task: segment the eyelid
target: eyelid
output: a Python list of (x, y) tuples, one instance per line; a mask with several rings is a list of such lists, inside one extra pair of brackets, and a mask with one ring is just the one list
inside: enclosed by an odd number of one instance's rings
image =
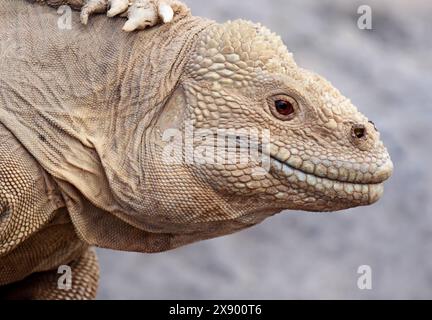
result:
[(298, 104), (297, 100), (293, 97), (289, 95), (283, 94), (279, 94), (277, 95), (271, 96), (271, 99), (275, 100), (273, 101), (280, 100), (286, 100), (290, 102), (295, 104), (296, 105)]
[(285, 97), (289, 97), (295, 100), (300, 107), (303, 103), (307, 103), (307, 102), (304, 97), (304, 93), (298, 90), (293, 87), (289, 87), (284, 83), (279, 84), (281, 85), (277, 85), (277, 88), (271, 89), (263, 93), (267, 96), (267, 99), (271, 97), (280, 96)]

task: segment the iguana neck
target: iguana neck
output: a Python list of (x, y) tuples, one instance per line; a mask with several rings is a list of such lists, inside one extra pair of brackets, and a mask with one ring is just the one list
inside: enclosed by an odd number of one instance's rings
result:
[[(176, 19), (173, 23), (149, 30), (137, 35), (129, 46), (122, 46), (120, 65), (122, 69), (114, 84), (115, 97), (109, 93), (112, 89), (108, 87), (107, 94), (111, 97), (106, 101), (108, 120), (101, 124), (105, 130), (96, 129), (99, 134), (91, 135), (95, 138), (92, 142), (99, 156), (112, 191), (118, 202), (125, 205), (141, 202), (144, 195), (144, 162), (151, 161), (145, 153), (148, 136), (167, 102), (173, 94), (178, 85), (191, 50), (195, 45), (196, 35), (214, 22), (191, 16), (184, 16)], [(126, 211), (139, 212), (139, 208), (127, 206)], [(137, 197), (136, 201), (130, 197)]]

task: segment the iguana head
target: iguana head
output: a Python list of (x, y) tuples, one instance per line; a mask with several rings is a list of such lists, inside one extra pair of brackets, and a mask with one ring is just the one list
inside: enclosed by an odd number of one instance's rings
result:
[(213, 26), (201, 33), (182, 80), (186, 101), (187, 118), (191, 121), (194, 130), (207, 129), (212, 137), (192, 142), (195, 149), (208, 144), (210, 140), (217, 139), (218, 129), (232, 129), (238, 144), (223, 147), (226, 151), (235, 153), (241, 149), (239, 142), (247, 132), (269, 133), (267, 144), (260, 136), (256, 143), (249, 143), (247, 148), (254, 149), (261, 155), (268, 155), (270, 164), (265, 173), (255, 170), (263, 164), (251, 159), (241, 162), (218, 161), (197, 162), (188, 165), (193, 175), (207, 182), (220, 196), (231, 203), (253, 198), (258, 207), (296, 209), (314, 211), (331, 211), (373, 203), (381, 197), (383, 190), (383, 182), (391, 176), (393, 165), (373, 123), (358, 111), (355, 106), (327, 81), (320, 76), (299, 67), (279, 37), (262, 26), (243, 21), (237, 21)]

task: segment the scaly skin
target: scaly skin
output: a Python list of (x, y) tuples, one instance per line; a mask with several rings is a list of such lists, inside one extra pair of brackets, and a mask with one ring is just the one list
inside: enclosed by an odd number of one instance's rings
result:
[[(76, 299), (95, 297), (97, 284), (97, 263), (88, 246), (145, 252), (160, 252), (197, 241), (231, 233), (251, 226), (284, 209), (315, 211), (333, 211), (374, 203), (382, 196), (384, 181), (392, 174), (392, 163), (374, 125), (329, 83), (318, 75), (298, 67), (280, 39), (262, 26), (243, 21), (220, 24), (190, 15), (189, 11), (181, 2), (133, 1), (127, 10), (122, 1), (112, 1), (111, 9), (106, 1), (42, 1), (54, 6), (68, 4), (81, 11), (81, 19), (88, 27), (74, 22), (71, 30), (58, 30), (55, 9), (18, 0), (0, 7), (0, 65), (2, 73), (0, 80), (0, 248), (0, 295), (7, 298)], [(268, 142), (262, 137), (247, 146), (246, 151), (269, 157), (269, 168), (263, 171), (261, 160), (251, 157), (243, 161), (226, 162), (224, 157), (241, 153), (242, 140), (249, 130), (263, 131), (270, 130)], [(235, 130), (235, 145), (222, 146), (227, 155), (216, 154), (216, 164), (198, 155), (204, 150), (213, 150), (217, 135), (222, 129)], [(62, 264), (70, 265), (74, 274), (72, 291), (62, 291), (56, 287), (55, 271)], [(168, 129), (186, 133), (190, 130), (205, 135), (205, 139), (168, 140), (164, 136)], [(96, 15), (87, 21), (89, 14), (111, 10), (110, 17), (128, 11), (129, 19), (122, 29), (129, 31), (154, 26), (145, 31), (130, 33), (120, 31), (124, 21)], [(187, 149), (191, 147), (195, 158), (189, 162)]]

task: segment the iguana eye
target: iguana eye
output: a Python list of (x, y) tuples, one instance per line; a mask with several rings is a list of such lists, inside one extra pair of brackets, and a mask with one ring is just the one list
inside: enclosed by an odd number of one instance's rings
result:
[(277, 97), (272, 97), (269, 102), (269, 105), (271, 113), (277, 118), (284, 121), (287, 120), (291, 120), (295, 115), (297, 107), (297, 103), (296, 100), (288, 96), (275, 96)]
[(294, 112), (294, 108), (291, 102), (283, 100), (276, 100), (275, 103), (275, 107), (277, 112), (282, 115), (285, 116), (292, 114)]

